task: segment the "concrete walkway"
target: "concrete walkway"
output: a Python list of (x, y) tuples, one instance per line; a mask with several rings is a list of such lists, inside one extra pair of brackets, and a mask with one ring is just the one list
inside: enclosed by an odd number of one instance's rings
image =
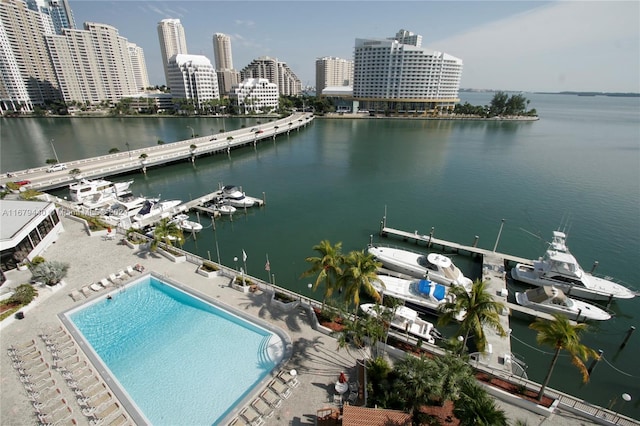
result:
[[(25, 318), (19, 321), (11, 317), (0, 323), (0, 369), (1, 373), (0, 423), (5, 426), (33, 424), (37, 421), (35, 411), (7, 353), (8, 345), (41, 339), (37, 336), (45, 330), (61, 326), (57, 314), (81, 303), (72, 301), (70, 293), (120, 270), (129, 265), (142, 264), (146, 270), (165, 275), (213, 298), (281, 328), (290, 336), (293, 346), (293, 355), (282, 368), (298, 370), (300, 384), (276, 411), (274, 416), (266, 421), (266, 425), (314, 425), (316, 410), (332, 406), (333, 386), (340, 372), (344, 371), (351, 377), (355, 377), (355, 360), (363, 357), (362, 353), (337, 350), (337, 340), (313, 329), (306, 309), (297, 308), (290, 312), (283, 312), (270, 304), (269, 294), (261, 292), (244, 294), (229, 287), (229, 277), (207, 278), (197, 274), (195, 265), (188, 263), (174, 263), (157, 254), (142, 250), (133, 250), (115, 241), (87, 235), (80, 223), (64, 218), (65, 233), (43, 255), (44, 259), (68, 262), (71, 266), (64, 286), (54, 290), (43, 288), (35, 302), (23, 310)], [(506, 412), (512, 424), (519, 420), (529, 425), (586, 425), (595, 424), (559, 410), (548, 419), (520, 408), (498, 402)], [(56, 382), (68, 404), (78, 425), (89, 425), (88, 418), (84, 416), (70, 388), (60, 375)], [(14, 287), (29, 280), (30, 272), (10, 271), (4, 286)], [(104, 291), (89, 297), (104, 297)], [(52, 355), (43, 352), (45, 360)]]

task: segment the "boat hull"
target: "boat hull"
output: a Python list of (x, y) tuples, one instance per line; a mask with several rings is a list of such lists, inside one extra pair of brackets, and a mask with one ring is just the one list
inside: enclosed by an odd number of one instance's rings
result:
[(573, 320), (580, 321), (586, 320), (601, 321), (607, 320), (612, 317), (609, 313), (598, 307), (588, 303), (573, 299), (571, 299), (573, 307), (569, 308), (565, 306), (557, 305), (548, 302), (538, 303), (528, 300), (524, 292), (517, 292), (515, 295), (516, 301), (519, 305), (541, 312), (552, 314), (562, 314)]
[(588, 288), (583, 285), (572, 284), (555, 279), (550, 278), (540, 273), (536, 272), (533, 266), (524, 264), (517, 264), (511, 271), (511, 275), (514, 280), (538, 287), (545, 286), (553, 286), (563, 291), (566, 295), (588, 300), (597, 301), (607, 301), (613, 299), (629, 299), (635, 297), (634, 293), (629, 291), (625, 288), (625, 292), (618, 292), (614, 293), (605, 291), (604, 288), (601, 290)]
[[(389, 323), (392, 327), (404, 332), (411, 334), (431, 344), (435, 344), (435, 339), (434, 334), (438, 335), (438, 333), (430, 322), (423, 320), (419, 318), (417, 312), (403, 306), (397, 308), (396, 313), (390, 321)], [(376, 317), (377, 317), (377, 313), (373, 304), (364, 304), (359, 307), (367, 314)], [(405, 316), (401, 315), (400, 310), (402, 310), (410, 313), (410, 315)], [(388, 310), (389, 308), (380, 306), (380, 309), (384, 310)]]

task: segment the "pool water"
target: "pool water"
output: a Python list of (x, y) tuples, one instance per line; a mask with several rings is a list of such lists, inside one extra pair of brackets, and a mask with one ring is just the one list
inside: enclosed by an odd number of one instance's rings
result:
[(152, 276), (147, 276), (122, 290), (112, 292), (113, 299), (104, 298), (84, 308), (71, 312), (68, 316), (147, 419), (154, 425), (214, 425), (226, 416), (240, 400), (276, 366), (282, 357), (282, 339), (274, 333), (182, 291)]

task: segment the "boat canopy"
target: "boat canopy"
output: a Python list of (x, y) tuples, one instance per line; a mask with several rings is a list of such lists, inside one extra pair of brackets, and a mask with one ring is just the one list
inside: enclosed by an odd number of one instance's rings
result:
[(549, 299), (555, 299), (552, 301), (556, 304), (563, 304), (566, 298), (565, 294), (560, 290), (551, 286), (544, 286), (532, 289), (526, 291), (526, 295), (528, 300), (535, 303), (541, 303)]
[(421, 293), (428, 295), (430, 295), (439, 301), (444, 299), (446, 295), (445, 287), (439, 284), (434, 283), (428, 280), (420, 280), (419, 283), (418, 288)]

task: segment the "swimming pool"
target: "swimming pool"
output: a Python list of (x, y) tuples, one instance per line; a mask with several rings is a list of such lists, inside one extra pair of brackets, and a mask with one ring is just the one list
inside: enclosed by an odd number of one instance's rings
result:
[(90, 345), (95, 353), (149, 422), (155, 425), (207, 425), (216, 424), (226, 417), (283, 359), (285, 344), (282, 336), (277, 333), (194, 296), (152, 275), (148, 275), (122, 289), (111, 292), (113, 299), (102, 298), (65, 314)]

